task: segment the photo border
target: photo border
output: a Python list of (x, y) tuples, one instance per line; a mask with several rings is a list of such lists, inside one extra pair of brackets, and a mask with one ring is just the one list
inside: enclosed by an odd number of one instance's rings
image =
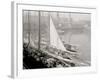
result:
[[(95, 47), (93, 46), (95, 43), (94, 39), (93, 37), (95, 36), (96, 16), (96, 8), (79, 7), (68, 6), (64, 6), (48, 5), (44, 5), (24, 3), (12, 2), (12, 7), (11, 5), (12, 9), (12, 22), (11, 20), (12, 24), (12, 52), (11, 56), (12, 60), (11, 65), (12, 69), (11, 67), (11, 75), (13, 78), (24, 77), (37, 77), (42, 76), (59, 75), (63, 75), (75, 73), (79, 73), (96, 72), (97, 70), (97, 55)], [(22, 16), (22, 11), (23, 9), (32, 10), (39, 10), (58, 11), (62, 12), (60, 11), (69, 12), (73, 12), (90, 13), (91, 15), (91, 66), (85, 67), (77, 67), (63, 68), (41, 69), (33, 69), (23, 70), (23, 58), (22, 54), (23, 48), (23, 33)]]

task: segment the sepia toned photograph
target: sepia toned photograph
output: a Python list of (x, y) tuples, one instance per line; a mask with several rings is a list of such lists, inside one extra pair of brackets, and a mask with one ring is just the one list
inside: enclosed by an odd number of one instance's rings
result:
[(61, 68), (76, 67), (91, 66), (91, 15), (90, 13), (72, 12), (65, 12), (55, 11), (29, 10), (23, 10), (22, 13), (23, 34), (23, 69), (35, 69), (54, 68)]

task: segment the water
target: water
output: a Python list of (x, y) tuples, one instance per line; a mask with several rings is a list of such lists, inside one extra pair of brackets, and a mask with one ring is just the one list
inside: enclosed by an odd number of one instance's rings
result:
[(79, 49), (81, 53), (79, 55), (81, 59), (88, 61), (90, 61), (91, 53), (90, 55), (91, 51), (90, 46), (90, 41), (89, 37), (85, 34), (74, 34), (73, 36), (72, 34), (71, 41), (69, 41), (73, 44), (78, 44), (80, 49)]
[[(90, 42), (91, 44), (90, 36), (85, 33), (76, 34), (72, 34), (68, 33), (70, 34), (64, 35), (66, 36), (65, 39), (67, 43), (71, 44), (78, 45), (79, 49), (80, 54), (79, 52), (79, 58), (86, 62), (90, 62), (91, 60), (91, 46)], [(70, 42), (68, 42), (69, 40), (70, 38)], [(69, 35), (69, 39), (68, 37)]]

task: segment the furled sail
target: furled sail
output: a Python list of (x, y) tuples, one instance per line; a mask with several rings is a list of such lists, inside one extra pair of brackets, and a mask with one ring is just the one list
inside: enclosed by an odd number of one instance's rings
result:
[(52, 20), (52, 17), (50, 17), (50, 45), (51, 45), (57, 48), (58, 49), (65, 51), (66, 51), (66, 47), (65, 49), (64, 45), (61, 40), (57, 32)]
[[(28, 32), (24, 38), (24, 43), (28, 44), (29, 43), (29, 46), (35, 47), (35, 44), (34, 44), (34, 39), (32, 39), (32, 34), (29, 35)], [(30, 37), (28, 38), (28, 37)], [(31, 40), (29, 41), (29, 40)], [(29, 39), (30, 38), (30, 39)], [(30, 43), (29, 42), (30, 42)]]
[(30, 44), (33, 48), (34, 46), (35, 48), (34, 39), (32, 39), (32, 35), (30, 35)]

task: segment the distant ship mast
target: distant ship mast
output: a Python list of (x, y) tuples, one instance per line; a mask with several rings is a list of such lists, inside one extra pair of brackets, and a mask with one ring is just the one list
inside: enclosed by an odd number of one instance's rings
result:
[(30, 14), (28, 10), (28, 42), (27, 47), (29, 47), (30, 43)]
[[(72, 23), (71, 12), (69, 12), (69, 19), (68, 26), (70, 30), (72, 27)], [(69, 40), (68, 41), (70, 45), (70, 41), (71, 39), (72, 33), (70, 31)]]

